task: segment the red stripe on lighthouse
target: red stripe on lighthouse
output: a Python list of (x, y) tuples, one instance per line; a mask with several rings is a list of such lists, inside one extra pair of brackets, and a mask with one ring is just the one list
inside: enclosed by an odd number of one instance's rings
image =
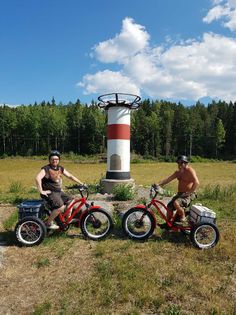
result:
[(110, 139), (121, 139), (130, 140), (130, 126), (126, 124), (110, 124), (112, 125), (108, 125), (107, 134), (107, 138)]

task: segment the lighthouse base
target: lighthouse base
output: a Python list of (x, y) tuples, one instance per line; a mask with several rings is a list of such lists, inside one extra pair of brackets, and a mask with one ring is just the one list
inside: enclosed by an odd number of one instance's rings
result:
[(102, 193), (112, 193), (113, 188), (118, 185), (132, 185), (133, 187), (135, 186), (134, 179), (130, 178), (131, 179), (125, 179), (127, 180), (121, 179), (102, 179), (101, 181), (102, 189)]

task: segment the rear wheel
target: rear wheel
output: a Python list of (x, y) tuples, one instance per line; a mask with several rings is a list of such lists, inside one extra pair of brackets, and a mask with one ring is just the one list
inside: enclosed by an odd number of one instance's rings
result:
[(126, 235), (132, 239), (143, 240), (147, 239), (147, 238), (153, 234), (155, 227), (155, 222), (154, 218), (152, 214), (146, 210), (141, 208), (130, 208), (124, 215), (122, 221), (122, 227)]
[(87, 237), (93, 240), (99, 240), (104, 238), (110, 234), (113, 227), (113, 222), (111, 217), (104, 209), (100, 208), (98, 209), (93, 209), (88, 211), (88, 213), (83, 216), (81, 222), (81, 230), (85, 237)]
[(190, 233), (190, 238), (192, 242), (197, 248), (202, 249), (206, 249), (214, 247), (218, 242), (219, 240), (219, 231), (216, 225), (212, 223), (200, 222), (194, 226)]
[(15, 233), (17, 241), (20, 245), (26, 246), (30, 246), (39, 245), (44, 239), (46, 235), (46, 227), (42, 220), (41, 220), (36, 217), (25, 217), (18, 222), (15, 228)]

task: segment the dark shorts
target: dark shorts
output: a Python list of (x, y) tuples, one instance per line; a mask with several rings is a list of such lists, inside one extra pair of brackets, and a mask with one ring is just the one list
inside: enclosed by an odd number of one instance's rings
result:
[(41, 199), (42, 198), (47, 201), (48, 204), (51, 210), (55, 210), (60, 208), (67, 203), (72, 200), (72, 196), (68, 195), (62, 191), (60, 192), (53, 192), (49, 195), (47, 197), (43, 195), (41, 195)]
[(192, 193), (190, 196), (186, 197), (183, 197), (181, 196), (185, 194), (180, 192), (174, 196), (168, 204), (167, 207), (172, 211), (174, 211), (175, 210), (174, 203), (176, 201), (178, 202), (180, 206), (185, 208), (189, 206), (192, 200), (193, 200), (198, 197), (197, 196), (196, 193)]

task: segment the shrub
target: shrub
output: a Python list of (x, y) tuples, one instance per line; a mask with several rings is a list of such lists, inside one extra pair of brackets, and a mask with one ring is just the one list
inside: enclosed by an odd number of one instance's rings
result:
[(116, 186), (115, 186), (112, 191), (115, 200), (124, 201), (128, 200), (132, 200), (134, 197), (134, 192), (133, 185), (120, 184)]

